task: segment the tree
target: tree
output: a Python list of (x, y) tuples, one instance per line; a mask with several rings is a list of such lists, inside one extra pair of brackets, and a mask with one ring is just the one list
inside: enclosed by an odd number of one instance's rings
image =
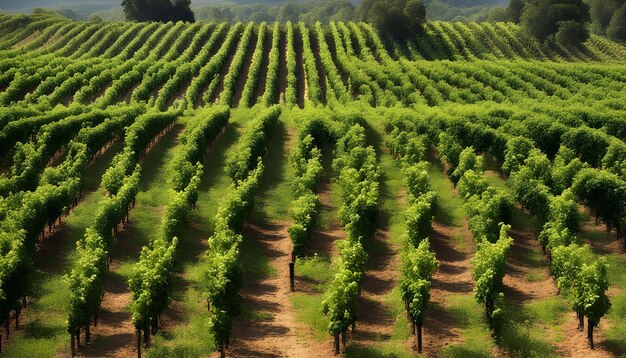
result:
[(593, 328), (597, 326), (602, 318), (611, 307), (610, 301), (606, 293), (609, 286), (607, 275), (607, 266), (604, 258), (600, 258), (599, 260), (590, 265), (583, 265), (582, 269), (580, 272), (575, 294), (574, 305), (577, 311), (587, 316), (588, 320), (587, 334), (590, 346), (594, 349), (593, 336)]
[(485, 167), (484, 158), (481, 156), (477, 156), (475, 152), (473, 147), (466, 147), (461, 153), (459, 157), (459, 163), (452, 173), (449, 174), (450, 180), (456, 185), (465, 173), (469, 170), (473, 170), (476, 172), (483, 172)]
[(490, 326), (496, 335), (499, 333), (499, 319), (502, 309), (496, 306), (502, 300), (503, 280), (506, 269), (506, 261), (512, 240), (508, 235), (511, 226), (502, 224), (499, 238), (497, 242), (492, 244), (486, 241), (479, 242), (477, 251), (475, 255), (471, 260), (473, 267), (472, 272), (472, 276), (475, 282), (475, 296), (478, 301), (485, 304), (486, 315)]
[(433, 275), (439, 266), (434, 253), (430, 248), (429, 240), (426, 238), (416, 246), (407, 249), (403, 262), (402, 270), (403, 276), (400, 282), (400, 287), (407, 310), (412, 319), (412, 323), (417, 326), (417, 333), (418, 352), (421, 353), (422, 349), (422, 326), (430, 297), (430, 284)]
[(564, 21), (559, 23), (559, 29), (556, 35), (556, 42), (561, 45), (567, 47), (571, 46), (575, 46), (584, 42), (589, 36), (589, 32), (586, 26), (582, 23), (575, 21)]
[(173, 16), (173, 20), (177, 21), (190, 22), (194, 22), (195, 20), (194, 14), (190, 7), (191, 0), (173, 0), (173, 9), (174, 11)]
[(190, 8), (190, 0), (174, 0), (173, 4), (170, 0), (123, 0), (122, 3), (127, 20), (142, 21), (156, 21), (160, 22), (175, 21), (184, 21), (191, 22), (195, 20), (193, 13)]
[(504, 160), (502, 164), (502, 169), (505, 174), (508, 175), (520, 169), (534, 147), (533, 142), (526, 138), (518, 136), (511, 138), (507, 141)]
[(623, 227), (623, 218), (626, 217), (626, 186), (620, 177), (607, 171), (590, 168), (581, 170), (575, 178), (572, 187), (574, 193), (587, 207), (595, 212), (596, 218), (605, 221), (608, 229), (617, 228), (619, 237), (621, 238)]
[(509, 21), (511, 21), (515, 23), (519, 23), (520, 21), (524, 6), (525, 5), (524, 0), (511, 0), (506, 10), (506, 13)]
[(426, 21), (426, 10), (424, 5), (421, 0), (365, 0), (361, 7), (361, 19), (374, 25), (378, 30), (395, 38), (406, 38), (420, 31), (423, 25)]
[(609, 38), (616, 40), (620, 40), (625, 41), (626, 39), (626, 3), (620, 7), (614, 14), (611, 20), (607, 29), (607, 34)]
[(500, 7), (494, 7), (489, 11), (487, 19), (487, 22), (493, 22), (491, 23), (500, 22), (504, 22), (508, 21), (508, 16), (506, 10), (506, 8)]
[[(558, 32), (562, 31), (567, 33), (560, 36), (564, 39), (572, 40), (570, 39), (580, 40), (580, 38), (575, 36), (571, 36), (573, 26), (569, 25), (562, 27), (560, 23), (571, 21), (581, 24), (583, 26), (587, 25), (591, 19), (589, 11), (589, 6), (582, 0), (537, 0), (529, 2), (524, 6), (521, 18), (521, 25), (525, 32), (542, 42), (552, 42), (556, 40), (556, 36)], [(579, 45), (579, 43), (567, 43), (568, 46)]]
[(278, 13), (277, 21), (281, 22), (285, 22), (290, 21), (296, 24), (299, 20), (300, 10), (300, 6), (294, 2), (290, 1), (285, 3), (284, 7), (281, 7)]
[(623, 0), (593, 0), (589, 2), (590, 8), (590, 12), (592, 20), (592, 27), (595, 32), (601, 35), (605, 33), (613, 17), (616, 12), (620, 7), (620, 5), (624, 3)]

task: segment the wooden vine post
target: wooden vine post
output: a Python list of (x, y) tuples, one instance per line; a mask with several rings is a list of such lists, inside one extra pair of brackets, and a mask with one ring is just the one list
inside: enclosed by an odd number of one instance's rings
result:
[(290, 287), (292, 292), (295, 291), (295, 266), (294, 262), (290, 262), (289, 265), (289, 271), (290, 283)]
[(417, 339), (418, 353), (422, 354), (422, 324), (421, 322), (417, 322)]

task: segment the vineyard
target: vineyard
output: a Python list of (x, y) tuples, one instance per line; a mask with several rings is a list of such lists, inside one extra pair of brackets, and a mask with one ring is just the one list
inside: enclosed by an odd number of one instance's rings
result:
[(108, 356), (125, 357), (286, 356), (303, 357), (475, 357), (612, 357), (626, 354), (626, 45), (593, 34), (580, 48), (542, 45), (511, 23), (429, 22), (418, 36), (400, 41), (382, 36), (368, 23), (199, 23), (80, 22), (49, 14), (0, 16), (0, 323), (0, 355), (8, 357)]

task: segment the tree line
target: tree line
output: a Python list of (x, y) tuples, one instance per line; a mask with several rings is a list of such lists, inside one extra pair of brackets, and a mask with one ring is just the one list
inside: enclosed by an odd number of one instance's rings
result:
[(193, 12), (190, 8), (191, 0), (122, 0), (122, 6), (127, 20), (140, 21), (156, 21), (163, 22), (174, 21), (195, 22), (195, 17)]
[(580, 44), (586, 40), (591, 32), (601, 35), (605, 35), (614, 40), (626, 40), (626, 0), (592, 0), (587, 2), (582, 0), (511, 0), (506, 10), (502, 9), (499, 20), (519, 23), (527, 33), (544, 42), (554, 42), (567, 46)]

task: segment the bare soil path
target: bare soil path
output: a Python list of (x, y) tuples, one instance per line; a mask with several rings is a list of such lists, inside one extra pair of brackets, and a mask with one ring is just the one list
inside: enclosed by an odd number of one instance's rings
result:
[(291, 178), (289, 170), (288, 156), (291, 148), (296, 139), (295, 130), (282, 124), (271, 143), (265, 161), (265, 173), (261, 181), (256, 207), (244, 230), (244, 242), (241, 260), (245, 272), (244, 283), (241, 293), (243, 305), (243, 314), (234, 321), (230, 348), (228, 353), (235, 357), (310, 357), (319, 356), (319, 345), (306, 338), (310, 335), (309, 328), (296, 321), (294, 309), (290, 302), (289, 263), (291, 259), (292, 244), (288, 234)]
[(471, 274), (471, 265), (470, 260), (474, 253), (475, 247), (465, 221), (461, 227), (449, 225), (436, 218), (433, 222), (433, 230), (430, 238), (431, 246), (440, 264), (439, 269), (434, 275), (431, 286), (430, 312), (426, 316), (423, 328), (423, 343), (425, 355), (431, 357), (438, 356), (445, 346), (463, 344), (463, 327), (457, 318), (448, 311), (448, 302), (452, 296), (464, 295), (472, 297), (474, 284)]
[[(491, 340), (482, 321), (482, 309), (475, 301), (473, 294), (474, 282), (471, 275), (472, 266), (470, 262), (476, 249), (472, 235), (468, 228), (465, 213), (462, 207), (464, 202), (445, 174), (443, 165), (433, 152), (428, 158), (431, 164), (430, 177), (432, 188), (437, 194), (437, 203), (434, 214), (432, 231), (430, 237), (431, 248), (435, 253), (440, 265), (432, 280), (430, 303), (423, 327), (423, 354), (428, 357), (440, 357), (446, 352), (473, 355), (489, 354), (491, 349)], [(473, 333), (468, 333), (475, 317), (469, 317), (469, 312), (458, 313), (468, 310), (468, 306), (478, 312), (478, 324)], [(471, 346), (471, 341), (477, 337), (484, 340), (477, 350)], [(415, 338), (410, 338), (410, 344), (415, 347)]]
[(308, 257), (316, 254), (324, 256), (328, 258), (337, 257), (338, 251), (335, 242), (340, 239), (345, 238), (345, 232), (339, 221), (337, 209), (339, 204), (333, 202), (332, 192), (334, 189), (331, 182), (333, 154), (331, 144), (325, 138), (320, 148), (322, 153), (322, 165), (324, 170), (323, 175), (315, 191), (320, 201), (320, 214), (317, 222), (314, 226), (311, 235), (310, 243), (307, 252)]
[(360, 345), (368, 346), (377, 344), (377, 342), (390, 340), (393, 332), (393, 325), (395, 318), (386, 307), (385, 299), (398, 284), (400, 263), (399, 248), (389, 242), (391, 238), (389, 228), (382, 226), (377, 229), (375, 235), (368, 244), (370, 256), (367, 270), (363, 279), (361, 293), (359, 300), (358, 312), (359, 316), (356, 327), (356, 331), (351, 336), (352, 341)]
[(294, 310), (289, 299), (291, 292), (288, 278), (292, 244), (287, 232), (288, 222), (273, 222), (268, 225), (261, 226), (250, 223), (246, 227), (244, 235), (248, 239), (257, 240), (262, 255), (266, 256), (272, 269), (273, 274), (258, 281), (245, 283), (241, 294), (242, 299), (249, 313), (234, 322), (230, 353), (234, 357), (311, 357), (316, 356), (315, 344), (306, 338), (308, 328), (296, 321)]

